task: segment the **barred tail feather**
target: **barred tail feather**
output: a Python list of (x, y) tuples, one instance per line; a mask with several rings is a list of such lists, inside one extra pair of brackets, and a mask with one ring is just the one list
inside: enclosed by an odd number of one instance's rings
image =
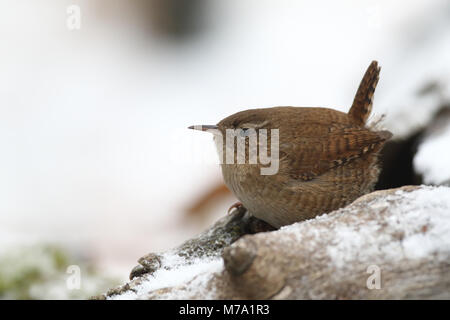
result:
[(373, 97), (375, 89), (379, 79), (380, 67), (378, 67), (377, 61), (372, 61), (365, 74), (360, 84), (356, 94), (352, 105), (348, 113), (355, 123), (359, 125), (364, 126), (372, 110)]

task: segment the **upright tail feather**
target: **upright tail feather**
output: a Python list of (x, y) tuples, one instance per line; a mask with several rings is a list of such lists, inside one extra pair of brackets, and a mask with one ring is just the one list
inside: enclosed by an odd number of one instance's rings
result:
[(373, 97), (375, 89), (379, 79), (380, 67), (378, 67), (377, 61), (372, 61), (365, 74), (360, 84), (356, 94), (352, 105), (348, 113), (351, 118), (359, 125), (364, 126), (372, 110)]

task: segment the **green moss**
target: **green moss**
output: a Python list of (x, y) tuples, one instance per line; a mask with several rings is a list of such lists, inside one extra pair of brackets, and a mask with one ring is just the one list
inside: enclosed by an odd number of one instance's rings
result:
[(69, 264), (68, 258), (66, 254), (59, 248), (51, 247), (46, 248), (49, 252), (49, 253), (53, 260), (53, 263), (56, 269), (61, 271), (66, 269)]
[[(82, 259), (78, 259), (68, 251), (53, 245), (41, 245), (37, 246), (16, 248), (12, 249), (0, 256), (0, 299), (68, 299), (73, 298), (80, 299), (87, 298), (92, 295), (97, 294), (118, 283), (118, 281), (113, 279), (109, 279), (99, 274), (91, 264)], [(67, 286), (67, 279), (71, 274), (66, 273), (68, 265), (78, 265), (82, 271), (81, 276), (81, 289), (70, 290)]]

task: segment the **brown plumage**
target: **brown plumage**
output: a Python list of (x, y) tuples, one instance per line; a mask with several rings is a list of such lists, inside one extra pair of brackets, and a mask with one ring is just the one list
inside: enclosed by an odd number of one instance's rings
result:
[(365, 74), (361, 82), (356, 94), (352, 105), (349, 111), (349, 116), (352, 117), (355, 123), (361, 125), (365, 125), (368, 118), (371, 112), (372, 108), (373, 101), (373, 97), (377, 84), (379, 80), (380, 67), (378, 67), (377, 61), (372, 61)]
[[(246, 110), (232, 115), (219, 122), (215, 128), (225, 137), (225, 129), (242, 129), (247, 131), (262, 129), (279, 129), (279, 167), (277, 173), (272, 175), (262, 175), (260, 169), (269, 165), (258, 164), (237, 164), (236, 152), (234, 164), (221, 163), (225, 183), (250, 213), (274, 226), (278, 227), (334, 210), (351, 202), (360, 196), (371, 191), (378, 178), (379, 171), (378, 154), (386, 140), (393, 135), (387, 131), (373, 131), (365, 125), (372, 108), (373, 95), (378, 79), (379, 69), (375, 60), (369, 67), (362, 80), (349, 113), (342, 112), (327, 108), (285, 107)], [(246, 141), (246, 159), (249, 159), (249, 137)], [(225, 142), (221, 150), (226, 154), (227, 148)], [(216, 141), (222, 137), (215, 133)], [(269, 132), (268, 137), (269, 147), (271, 142)], [(234, 141), (234, 151), (238, 150)]]

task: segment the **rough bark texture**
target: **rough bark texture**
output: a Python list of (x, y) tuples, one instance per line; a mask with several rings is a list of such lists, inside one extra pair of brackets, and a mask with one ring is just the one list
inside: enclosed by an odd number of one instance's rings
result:
[[(156, 281), (143, 272), (135, 272), (136, 278), (128, 284), (116, 290), (112, 290), (99, 298), (116, 298), (130, 291), (134, 294), (131, 298), (148, 299), (344, 299), (450, 299), (450, 208), (449, 203), (450, 187), (404, 187), (403, 188), (379, 191), (363, 196), (347, 207), (317, 218), (294, 224), (276, 231), (245, 235), (236, 241), (245, 232), (249, 217), (238, 211), (219, 222), (197, 239), (190, 240), (190, 246), (200, 240), (196, 248), (205, 246), (205, 234), (209, 235), (207, 242), (216, 243), (212, 251), (214, 256), (222, 254), (223, 266), (220, 270), (199, 274), (184, 283), (147, 292), (142, 284), (146, 281)], [(140, 259), (141, 271), (162, 267), (159, 263), (147, 265), (149, 259)], [(238, 225), (240, 231), (233, 236), (223, 236)], [(212, 240), (216, 237), (228, 239), (219, 243)], [(380, 289), (375, 287), (379, 278)]]
[[(225, 248), (241, 237), (246, 234), (252, 234), (260, 232), (274, 230), (271, 226), (264, 222), (248, 215), (243, 207), (239, 207), (218, 221), (210, 228), (196, 237), (185, 242), (175, 249), (161, 253), (150, 253), (142, 257), (138, 261), (139, 265), (133, 268), (129, 277), (131, 281), (123, 286), (111, 289), (105, 294), (93, 298), (96, 299), (104, 299), (110, 296), (119, 295), (126, 292), (135, 290), (134, 288), (140, 285), (145, 281), (147, 277), (152, 275), (157, 271), (163, 269), (170, 270), (183, 265), (187, 265), (195, 263), (200, 259), (209, 259), (220, 256)], [(167, 264), (164, 260), (168, 260)]]

